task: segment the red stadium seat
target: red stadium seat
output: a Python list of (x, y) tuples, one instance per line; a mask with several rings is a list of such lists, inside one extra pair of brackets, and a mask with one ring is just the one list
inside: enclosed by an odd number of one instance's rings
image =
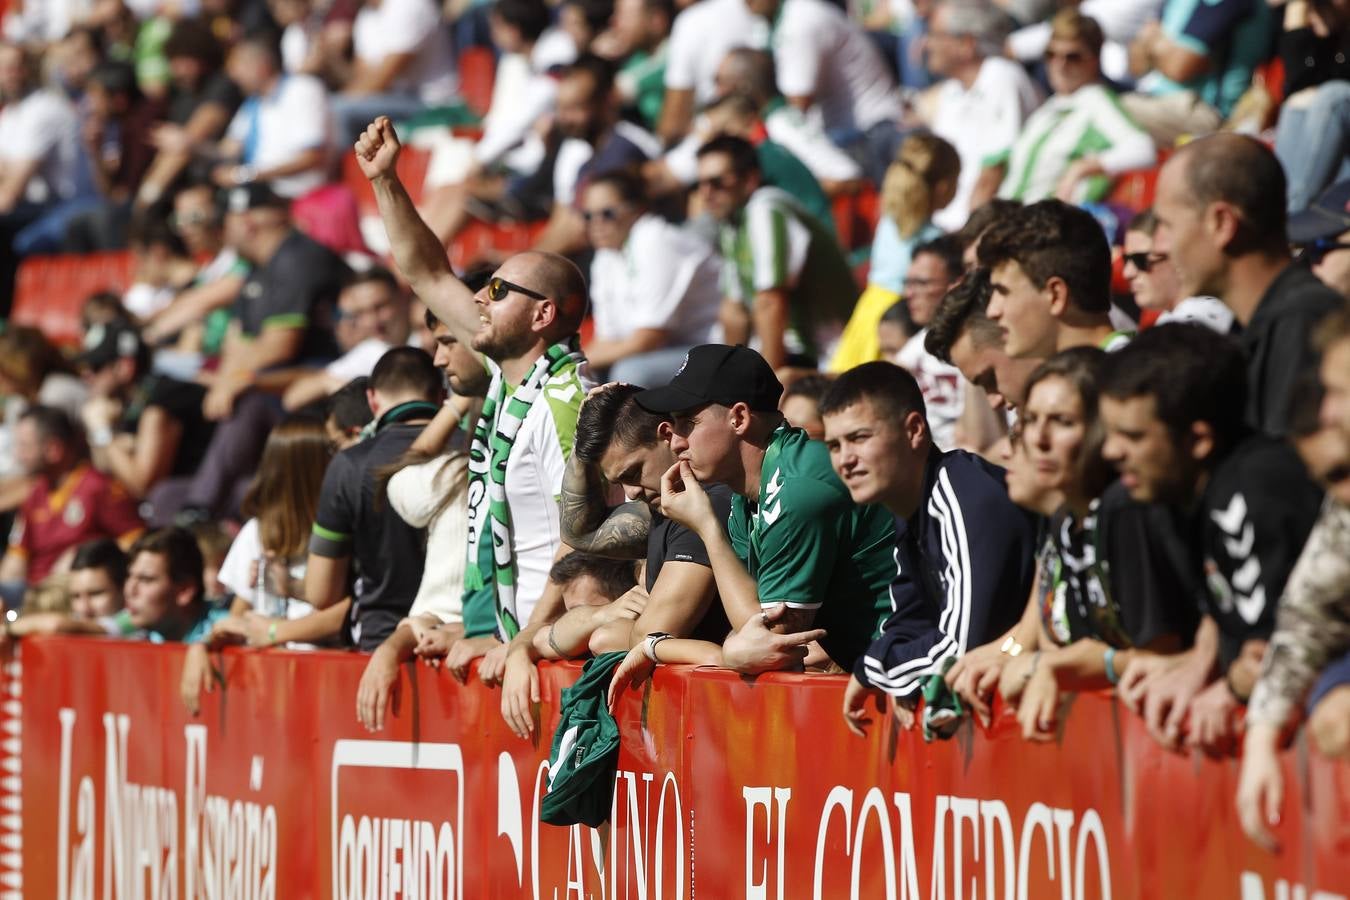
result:
[(1172, 151), (1164, 149), (1159, 151), (1156, 165), (1151, 168), (1126, 172), (1117, 177), (1106, 199), (1108, 203), (1123, 206), (1137, 213), (1151, 206), (1154, 200), (1158, 175), (1162, 165), (1170, 155)]
[(462, 51), (459, 60), (461, 98), (469, 108), (480, 116), (485, 115), (490, 105), (495, 77), (495, 61), (490, 50), (482, 47), (471, 47)]
[(880, 214), (880, 199), (876, 190), (868, 186), (855, 193), (837, 195), (832, 201), (832, 211), (840, 243), (845, 251), (851, 251), (866, 246), (870, 246), (876, 223)]
[[(418, 147), (404, 146), (400, 154), (396, 170), (414, 203), (421, 203), (423, 184), (430, 159), (430, 151)], [(343, 163), (343, 183), (353, 192), (361, 215), (378, 215), (374, 193), (369, 181), (361, 171), (354, 154), (346, 153)]]
[(490, 253), (507, 254), (526, 250), (535, 242), (546, 226), (546, 221), (526, 222), (508, 222), (490, 223), (473, 219), (456, 237), (451, 245), (449, 255), (452, 266), (461, 272), (483, 259)]
[(130, 252), (30, 257), (21, 263), (17, 273), (12, 322), (39, 328), (52, 342), (67, 346), (77, 346), (82, 338), (81, 310), (90, 294), (106, 290), (122, 293), (132, 282), (133, 262)]

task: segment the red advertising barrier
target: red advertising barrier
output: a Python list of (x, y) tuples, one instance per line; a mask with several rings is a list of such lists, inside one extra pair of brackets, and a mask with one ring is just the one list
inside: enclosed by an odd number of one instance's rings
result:
[(560, 690), (576, 678), (577, 665), (543, 666), (539, 740), (530, 743), (510, 735), (498, 713), (499, 693), (417, 665), (405, 667), (396, 713), (382, 734), (367, 734), (355, 720), (355, 698), (365, 659), (334, 653), (232, 652), (224, 656), (225, 687), (208, 696), (201, 717), (187, 716), (177, 694), (182, 649), (55, 638), (24, 640), (20, 661), (1, 668), (0, 898), (356, 898), (614, 900), (621, 898), (855, 898), (984, 900), (1237, 897), (1247, 900), (1330, 900), (1350, 893), (1350, 769), (1295, 749), (1284, 760), (1290, 791), (1279, 833), (1286, 851), (1267, 855), (1242, 837), (1233, 810), (1237, 763), (1168, 754), (1153, 745), (1139, 723), (1107, 696), (1075, 697), (1056, 743), (1024, 744), (1008, 718), (931, 745), (884, 722), (864, 740), (850, 736), (840, 719), (841, 679), (780, 674), (749, 681), (719, 670), (661, 669), (647, 690), (627, 695), (619, 715), (623, 741), (609, 826), (550, 827), (538, 819)]

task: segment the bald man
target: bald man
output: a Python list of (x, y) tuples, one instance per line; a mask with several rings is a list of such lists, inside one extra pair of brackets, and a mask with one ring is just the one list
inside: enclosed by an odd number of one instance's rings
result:
[[(562, 550), (558, 504), (564, 468), (573, 446), (578, 412), (590, 384), (577, 333), (587, 305), (587, 284), (576, 266), (560, 255), (536, 252), (521, 253), (506, 260), (476, 294), (455, 277), (441, 242), (421, 219), (394, 168), (401, 146), (388, 118), (382, 117), (370, 125), (355, 146), (360, 169), (371, 180), (398, 266), (416, 293), (459, 341), (481, 353), (493, 379), (474, 438), (470, 477), (470, 534), (464, 605), (466, 644), (452, 651), (451, 663), (462, 663), (474, 653), (494, 651), (479, 672), (489, 682), (506, 673), (504, 705), (510, 700), (516, 713), (538, 695), (537, 681), (527, 651), (533, 632), (562, 613), (561, 592), (547, 580), (550, 567)], [(507, 655), (496, 643), (517, 638), (521, 653)]]
[(1229, 307), (1243, 328), (1240, 340), (1248, 362), (1248, 425), (1278, 437), (1286, 434), (1295, 385), (1316, 366), (1316, 356), (1309, 343), (1310, 332), (1324, 316), (1342, 305), (1340, 296), (1291, 259), (1286, 234), (1286, 178), (1273, 153), (1256, 139), (1231, 133), (1220, 133), (1189, 143), (1167, 161), (1160, 174), (1154, 208), (1159, 220), (1152, 253), (1169, 256), (1181, 281), (1181, 296), (1217, 296)]

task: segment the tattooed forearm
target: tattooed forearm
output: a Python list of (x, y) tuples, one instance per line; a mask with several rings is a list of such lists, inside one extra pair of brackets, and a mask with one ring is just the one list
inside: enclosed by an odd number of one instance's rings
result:
[(568, 462), (564, 473), (560, 501), (561, 530), (564, 542), (575, 549), (608, 557), (637, 559), (645, 557), (647, 539), (650, 528), (650, 509), (642, 501), (630, 501), (612, 509), (605, 504), (605, 484), (595, 465), (582, 462), (573, 456)]

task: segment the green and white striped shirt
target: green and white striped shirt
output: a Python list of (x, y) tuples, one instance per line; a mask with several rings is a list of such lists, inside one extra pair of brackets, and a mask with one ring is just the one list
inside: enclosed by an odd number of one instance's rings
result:
[[(1085, 158), (1095, 158), (1109, 175), (1152, 166), (1156, 160), (1154, 145), (1149, 135), (1134, 122), (1121, 106), (1115, 93), (1101, 83), (1082, 86), (1070, 96), (1053, 95), (1031, 115), (1009, 151), (986, 159), (985, 165), (1007, 164), (1007, 172), (999, 191), (1000, 197), (1031, 203), (1054, 196), (1059, 181), (1072, 163)], [(1079, 183), (1073, 201), (1083, 202), (1101, 199), (1110, 187), (1110, 178), (1096, 177)]]

